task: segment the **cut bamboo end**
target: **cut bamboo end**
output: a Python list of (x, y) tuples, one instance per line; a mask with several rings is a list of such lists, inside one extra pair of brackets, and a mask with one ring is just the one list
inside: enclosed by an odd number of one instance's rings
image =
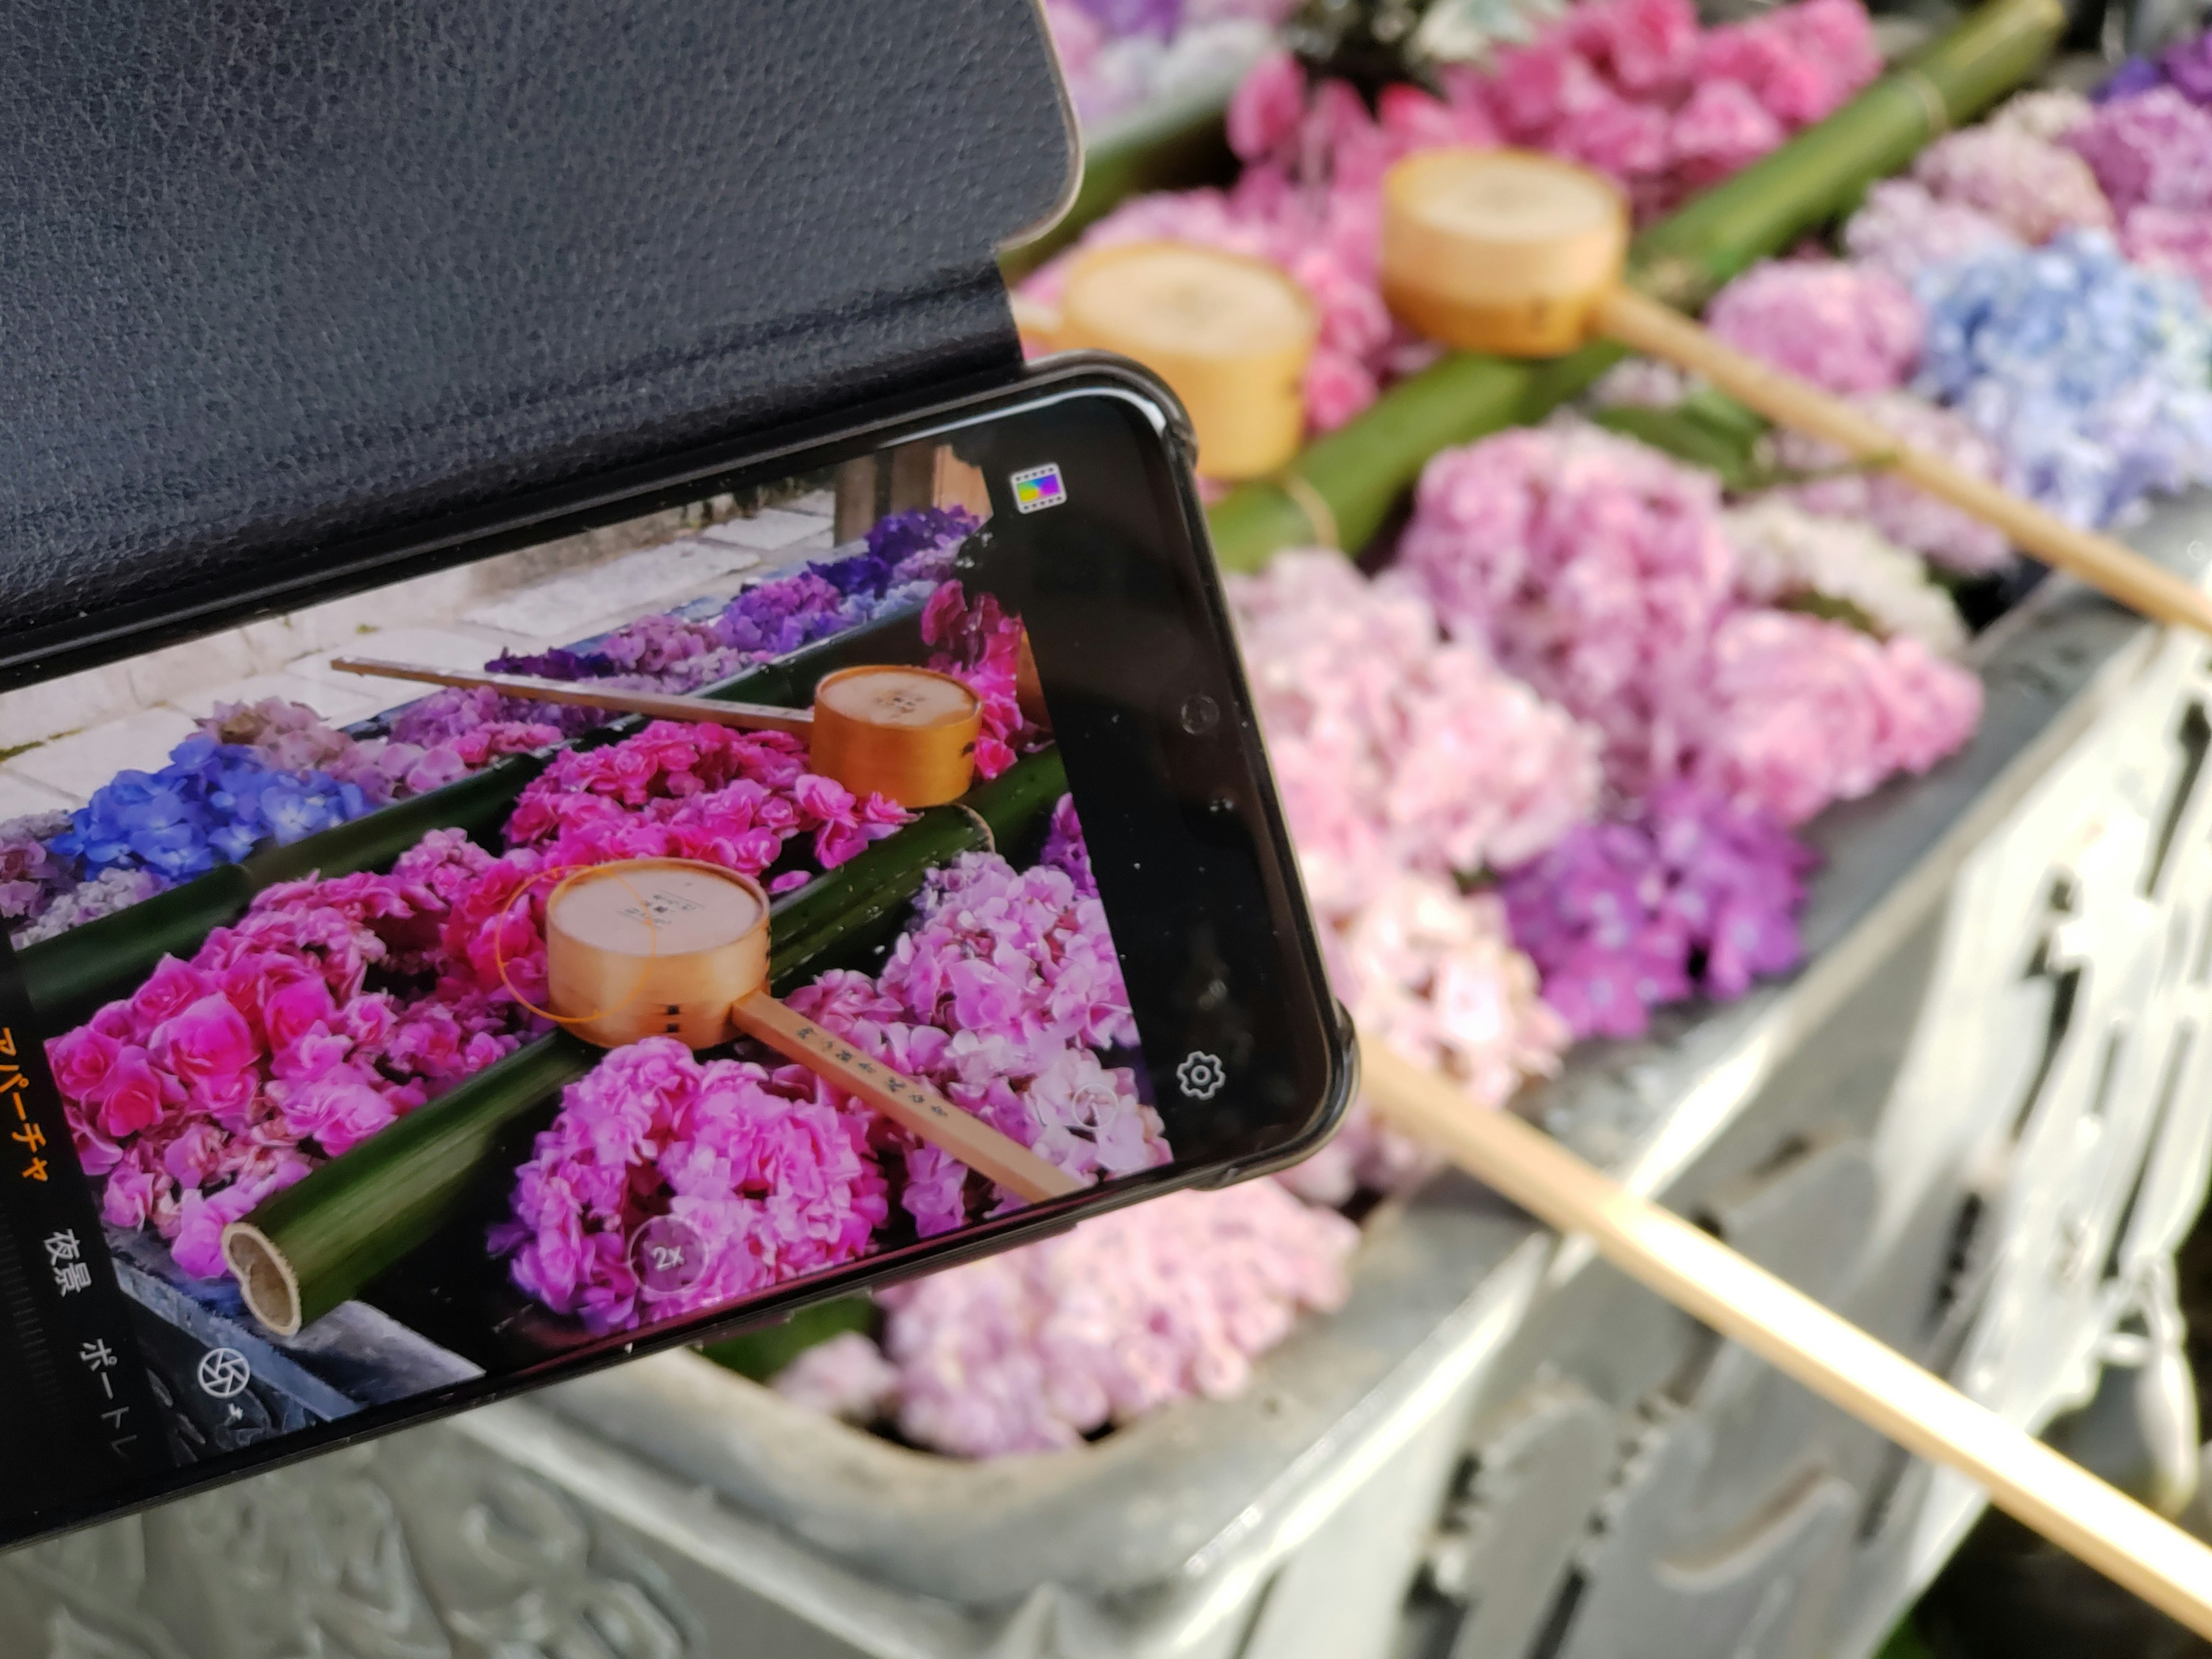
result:
[(646, 859), (592, 867), (570, 877), (556, 888), (546, 906), (548, 997), (554, 1014), (577, 1036), (602, 1047), (615, 1047), (656, 1036), (672, 1036), (695, 1049), (714, 1047), (731, 1036), (729, 1007), (767, 982), (769, 951), (769, 901), (757, 882), (709, 864), (675, 859)]
[(221, 1249), (236, 1279), (250, 1313), (276, 1335), (289, 1337), (297, 1334), (301, 1327), (302, 1297), (297, 1276), (284, 1254), (264, 1233), (247, 1221), (228, 1223), (221, 1235)]
[(981, 732), (981, 703), (973, 692), (952, 676), (918, 668), (867, 665), (849, 668), (828, 675), (817, 685), (809, 764), (812, 771), (832, 779), (861, 799), (876, 793), (911, 809), (945, 804), (963, 795), (973, 782), (975, 751)]
[(1384, 179), (1380, 272), (1386, 304), (1408, 326), (1458, 349), (1517, 356), (1558, 356), (1579, 346), (1589, 334), (1593, 307), (1620, 276), (1629, 241), (1626, 201), (1604, 176), (1548, 156), (1516, 150), (1451, 147), (1411, 155), (1393, 167)]
[(1076, 257), (1066, 276), (1055, 339), (1062, 347), (1102, 349), (1127, 356), (1158, 373), (1183, 403), (1198, 436), (1198, 471), (1210, 477), (1235, 481), (1273, 473), (1295, 457), (1304, 435), (1305, 411), (1303, 380), (1319, 331), (1318, 313), (1302, 288), (1270, 264), (1211, 248), (1157, 240), (1097, 248)]

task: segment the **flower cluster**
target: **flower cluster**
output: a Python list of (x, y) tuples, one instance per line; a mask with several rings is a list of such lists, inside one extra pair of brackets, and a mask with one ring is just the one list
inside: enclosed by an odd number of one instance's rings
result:
[[(2113, 211), (2124, 216), (2143, 204), (2198, 213), (2212, 209), (2212, 113), (2172, 87), (2162, 87), (2133, 96), (2107, 100), (2065, 137), (2066, 146), (2086, 163)], [(2110, 211), (2101, 223), (2111, 223)]]
[[(860, 802), (839, 784), (805, 770), (805, 745), (786, 733), (744, 732), (717, 725), (656, 721), (627, 739), (597, 749), (564, 750), (525, 789), (505, 829), (509, 852), (488, 866), (452, 911), (444, 939), (452, 969), (486, 994), (505, 991), (538, 1001), (545, 994), (544, 909), (556, 872), (635, 857), (695, 859), (759, 878), (782, 858), (787, 841), (808, 836), (816, 861), (824, 869), (842, 863), (906, 820), (904, 811), (878, 795)], [(769, 879), (771, 892), (804, 884), (809, 872), (794, 867)]]
[(834, 1267), (864, 1255), (888, 1213), (884, 1181), (868, 1146), (869, 1119), (842, 1106), (833, 1091), (803, 1067), (699, 1060), (674, 1038), (652, 1037), (613, 1051), (587, 1077), (565, 1089), (559, 1113), (518, 1172), (511, 1221), (493, 1230), (494, 1252), (511, 1255), (515, 1285), (553, 1310), (574, 1316), (597, 1334), (729, 1304), (795, 1277)]
[(970, 607), (960, 581), (948, 580), (933, 591), (923, 611), (921, 629), (924, 642), (936, 648), (926, 665), (958, 679), (978, 698), (982, 721), (975, 754), (975, 774), (983, 780), (995, 777), (1013, 763), (1018, 751), (1034, 746), (1042, 734), (1026, 720), (1019, 703), (1019, 678), (1024, 634), (1021, 618), (1005, 613), (994, 596), (984, 594)]
[(1737, 553), (1739, 592), (1763, 605), (1778, 605), (1849, 623), (1883, 638), (1912, 638), (1936, 654), (1955, 655), (1964, 644), (1965, 630), (1948, 592), (1929, 580), (1921, 562), (1863, 522), (1814, 515), (1785, 500), (1772, 497), (1725, 514), (1725, 530)]
[(1450, 636), (1490, 653), (1504, 668), (1604, 734), (1607, 777), (1632, 795), (1675, 763), (1671, 708), (1679, 689), (1694, 678), (1731, 592), (1735, 560), (1721, 526), (1717, 482), (1643, 447), (1587, 428), (1554, 427), (1510, 431), (1434, 457), (1424, 470), (1398, 564), (1425, 592)]
[[(1689, 0), (1592, 0), (1544, 27), (1530, 43), (1500, 52), (1489, 71), (1447, 70), (1442, 98), (1409, 84), (1385, 88), (1372, 110), (1345, 82), (1312, 83), (1287, 52), (1263, 58), (1241, 84), (1227, 115), (1231, 145), (1248, 164), (1234, 189), (1135, 198), (1087, 230), (1084, 247), (1162, 239), (1188, 241), (1272, 261), (1308, 291), (1322, 323), (1304, 386), (1309, 420), (1321, 431), (1338, 427), (1372, 400), (1383, 381), (1431, 362), (1435, 349), (1394, 322), (1379, 291), (1380, 183), (1386, 170), (1401, 157), (1437, 145), (1512, 143), (1558, 154), (1614, 176), (1647, 217), (1772, 149), (1791, 131), (1832, 112), (1878, 70), (1866, 15), (1854, 0), (1798, 0), (1751, 20), (1702, 33)], [(1022, 296), (1044, 314), (1054, 307), (1066, 263), (1054, 260), (1028, 279)]]
[(1914, 167), (1914, 177), (1938, 199), (1979, 210), (2024, 243), (2039, 244), (2069, 228), (2109, 228), (2113, 213), (2092, 170), (2076, 153), (2014, 124), (1993, 122), (1945, 136), (1923, 153)]
[(1922, 318), (1918, 306), (1905, 286), (1881, 270), (1826, 259), (1764, 261), (1732, 282), (1717, 296), (1705, 314), (1707, 327), (1717, 339), (1831, 392), (1843, 395), (1881, 392), (1903, 386), (1917, 366), (1921, 347)]
[[(790, 995), (788, 1004), (895, 1067), (927, 1081), (951, 1101), (1073, 1175), (1089, 1181), (1128, 1175), (1167, 1161), (1170, 1156), (1158, 1115), (1137, 1097), (1133, 1071), (1103, 1065), (1097, 1051), (1135, 1047), (1137, 1032), (1101, 903), (1080, 896), (1066, 870), (1043, 865), (1019, 873), (995, 854), (971, 854), (931, 874), (915, 903), (915, 919), (878, 977), (836, 969)], [(878, 1124), (874, 1143), (903, 1169), (900, 1200), (926, 1237), (964, 1224), (990, 1200), (988, 1184), (948, 1155), (889, 1123)]]
[(736, 596), (710, 625), (714, 637), (726, 647), (764, 655), (779, 655), (897, 609), (921, 605), (935, 585), (949, 575), (959, 545), (979, 527), (979, 522), (963, 508), (920, 508), (887, 516), (867, 532), (864, 551), (811, 564), (800, 572), (756, 585)]
[(1923, 269), (1994, 246), (2008, 246), (2019, 240), (2007, 227), (1977, 207), (1936, 197), (1923, 185), (1911, 179), (1887, 179), (1872, 185), (1860, 210), (1845, 223), (1843, 242), (1851, 258), (1910, 285)]
[(1847, 0), (1806, 0), (1700, 34), (1694, 9), (1683, 0), (1600, 0), (1574, 7), (1527, 45), (1498, 52), (1492, 74), (1467, 84), (1460, 94), (1479, 103), (1505, 142), (1559, 154), (1613, 175), (1630, 193), (1643, 217), (1666, 211), (1692, 191), (1717, 182), (1771, 149), (1790, 132), (1827, 116), (1876, 74), (1880, 64), (1863, 9)]
[(1684, 775), (1741, 808), (1765, 811), (1789, 824), (1802, 823), (1832, 801), (1863, 797), (1893, 774), (1920, 774), (1963, 744), (1979, 723), (1982, 685), (1976, 675), (1931, 653), (1917, 639), (1900, 636), (1878, 641), (1858, 629), (1785, 611), (1748, 608), (1732, 611), (1715, 629), (1701, 672), (1679, 714)]
[(51, 842), (70, 829), (71, 819), (66, 811), (27, 815), (0, 823), (0, 923), (12, 925), (29, 922), (45, 915), (56, 899), (76, 885), (75, 861), (53, 851)]
[(2106, 235), (2070, 231), (2040, 249), (1994, 249), (1923, 272), (1918, 286), (1929, 318), (1918, 389), (1952, 405), (2002, 453), (2007, 484), (2073, 522), (2093, 526), (2111, 522), (2154, 491), (2172, 492), (2212, 475), (2212, 320), (2194, 287), (2171, 275), (2148, 273), (2126, 264)]
[(390, 873), (297, 882), (264, 891), (236, 926), (216, 928), (188, 963), (167, 957), (139, 990), (47, 1045), (79, 1158), (88, 1174), (104, 1181), (103, 1218), (116, 1227), (154, 1226), (185, 1273), (205, 1279), (221, 1276), (220, 1231), (264, 1200), (514, 1048), (524, 1024), (518, 1009), (448, 982), (423, 988), (421, 947), (490, 860), (457, 830), (441, 830), (402, 857)]
[(245, 747), (270, 769), (300, 775), (318, 772), (357, 787), (370, 804), (381, 805), (394, 794), (395, 775), (384, 763), (386, 745), (375, 741), (364, 743), (331, 726), (309, 705), (270, 696), (252, 703), (217, 703), (211, 714), (198, 721), (198, 730), (217, 745)]
[(1335, 552), (1307, 550), (1278, 554), (1264, 574), (1232, 578), (1231, 593), (1255, 701), (1311, 902), (1326, 920), (1346, 918), (1406, 871), (1440, 878), (1524, 862), (1594, 810), (1600, 781), (1596, 735), (1499, 670), (1481, 649), (1445, 641), (1425, 599), (1402, 578), (1369, 580)]
[(1334, 1309), (1347, 1294), (1346, 1267), (1358, 1234), (1342, 1217), (1305, 1206), (1272, 1182), (1255, 1182), (1214, 1193), (1180, 1192), (1085, 1224), (1069, 1234), (883, 1291), (899, 1429), (912, 1441), (957, 1455), (980, 1457), (1073, 1447), (1085, 1435), (1190, 1396), (1229, 1397), (1247, 1383), (1252, 1358), (1282, 1340), (1302, 1310)]
[(15, 929), (10, 935), (11, 945), (19, 949), (58, 936), (77, 927), (123, 910), (171, 886), (169, 879), (146, 869), (111, 869), (96, 877), (60, 890), (33, 919)]
[(1633, 818), (1578, 828), (1536, 863), (1506, 878), (1501, 890), (1514, 938), (1542, 970), (1544, 998), (1577, 1036), (1635, 1036), (1646, 1030), (1649, 1009), (1699, 992), (1722, 1000), (1741, 997), (1757, 976), (1787, 970), (1802, 952), (1794, 918), (1814, 855), (1765, 816), (1738, 809), (1695, 786), (1677, 784), (1656, 793)]
[(271, 769), (252, 748), (220, 744), (202, 732), (186, 738), (173, 750), (168, 763), (155, 773), (123, 770), (72, 814), (70, 828), (50, 842), (54, 854), (81, 860), (88, 876), (118, 868), (146, 868), (172, 880), (186, 878), (243, 858), (264, 838), (284, 845), (362, 815), (374, 804), (357, 783), (342, 781), (319, 771), (293, 772)]
[(1736, 802), (1799, 823), (1831, 800), (1863, 794), (1895, 770), (1921, 771), (1966, 738), (1979, 716), (1979, 682), (1907, 637), (1878, 642), (1856, 629), (1809, 616), (1743, 605), (1741, 575), (1711, 480), (1630, 443), (1578, 427), (1508, 433), (1434, 458), (1425, 471), (1401, 550), (1401, 567), (1423, 586), (1454, 638), (1479, 641), (1540, 690), (1605, 733), (1607, 781), (1632, 799), (1677, 777), (1698, 779)]

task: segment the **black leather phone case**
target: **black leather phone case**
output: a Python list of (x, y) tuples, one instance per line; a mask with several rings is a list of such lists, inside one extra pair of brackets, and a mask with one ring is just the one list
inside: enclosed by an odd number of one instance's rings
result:
[(994, 252), (1066, 203), (1077, 170), (1075, 140), (1035, 0), (339, 0), (324, 4), (78, 0), (0, 13), (0, 684), (44, 677), (350, 585), (421, 556), (425, 527), (499, 512), (548, 489), (1012, 366), (1019, 355)]

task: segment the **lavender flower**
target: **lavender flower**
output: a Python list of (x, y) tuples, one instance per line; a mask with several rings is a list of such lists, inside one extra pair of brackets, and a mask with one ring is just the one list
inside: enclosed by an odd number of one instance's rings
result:
[(1633, 819), (1578, 827), (1540, 860), (1504, 878), (1500, 888), (1516, 941), (1543, 974), (1543, 998), (1582, 1036), (1635, 1036), (1646, 1030), (1650, 1008), (1699, 992), (1726, 1000), (1743, 996), (1755, 978), (1792, 968), (1802, 953), (1794, 919), (1814, 855), (1768, 817), (1737, 809), (1694, 785), (1674, 785), (1656, 793)]

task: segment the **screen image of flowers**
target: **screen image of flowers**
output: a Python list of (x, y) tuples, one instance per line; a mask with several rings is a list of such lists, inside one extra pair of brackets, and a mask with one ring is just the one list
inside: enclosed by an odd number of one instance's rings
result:
[[(496, 1370), (586, 1340), (739, 1303), (777, 1285), (1006, 1212), (1022, 1200), (811, 1072), (744, 1038), (697, 1054), (666, 1036), (597, 1050), (547, 1020), (546, 901), (563, 874), (641, 856), (691, 859), (754, 878), (771, 897), (772, 989), (789, 1007), (949, 1100), (1085, 1184), (1145, 1171), (1172, 1156), (1148, 1092), (1127, 995), (1020, 624), (977, 578), (984, 498), (940, 485), (919, 505), (892, 505), (830, 554), (751, 584), (709, 611), (696, 605), (493, 670), (804, 708), (823, 674), (860, 664), (924, 666), (963, 684), (981, 712), (971, 792), (955, 805), (911, 810), (811, 771), (806, 738), (714, 723), (640, 719), (464, 690), (437, 692), (367, 730), (336, 733), (276, 708), (222, 710), (168, 776), (141, 774), (76, 816), (63, 850), (145, 877), (137, 971), (101, 981), (104, 998), (48, 1042), (75, 1140), (118, 1260), (250, 1329), (224, 1230), (308, 1219), (345, 1246), (287, 1258), (304, 1325), (358, 1297), (477, 1368)], [(285, 841), (252, 811), (304, 792), (337, 803)], [(27, 973), (118, 940), (65, 931), (25, 951)], [(335, 781), (241, 788), (264, 772)], [(264, 881), (274, 847), (290, 874)]]

